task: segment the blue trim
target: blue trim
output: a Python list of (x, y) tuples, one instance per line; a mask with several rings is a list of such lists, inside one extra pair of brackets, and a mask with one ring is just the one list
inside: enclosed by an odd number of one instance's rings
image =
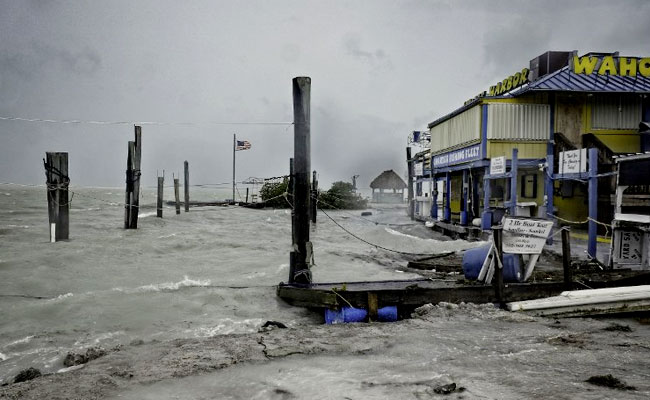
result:
[(518, 195), (517, 191), (518, 173), (518, 148), (512, 148), (512, 158), (510, 174), (511, 175), (510, 196), (510, 216), (516, 216), (517, 201)]
[(491, 229), (492, 225), (492, 213), (490, 210), (489, 203), (491, 195), (490, 179), (486, 177), (489, 176), (489, 166), (486, 166), (485, 169), (483, 189), (484, 191), (484, 205), (483, 212), (481, 218), (481, 229), (486, 230)]
[(445, 181), (446, 188), (445, 199), (443, 219), (447, 222), (451, 222), (451, 210), (450, 206), (451, 194), (451, 173), (447, 171)]
[(555, 94), (550, 96), (549, 106), (550, 104), (550, 125), (549, 140), (547, 143), (547, 154), (554, 154), (554, 133), (555, 111)]
[(594, 148), (589, 148), (589, 161), (588, 204), (589, 213), (588, 232), (588, 255), (596, 260), (597, 254), (597, 225), (596, 225), (598, 205), (598, 179), (597, 175), (598, 165), (598, 149)]

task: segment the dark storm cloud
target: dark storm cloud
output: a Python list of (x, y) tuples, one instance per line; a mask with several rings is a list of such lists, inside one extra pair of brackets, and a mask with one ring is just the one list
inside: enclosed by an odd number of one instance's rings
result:
[(379, 48), (375, 49), (366, 49), (362, 47), (362, 40), (360, 34), (347, 34), (344, 40), (344, 46), (347, 54), (368, 63), (373, 67), (387, 69), (392, 69), (392, 63), (390, 58), (383, 49)]
[[(284, 126), (212, 125), (207, 121), (292, 121), (291, 77), (312, 76), (312, 166), (320, 171), (322, 186), (360, 174), (362, 186), (386, 168), (403, 174), (407, 134), (453, 110), (496, 81), (526, 65), (530, 59), (548, 50), (619, 51), (628, 55), (648, 56), (650, 2), (560, 1), (338, 1), (165, 1), (55, 2), (0, 0), (0, 116), (85, 120), (194, 122), (193, 126), (146, 126), (143, 130), (143, 179), (155, 185), (155, 170), (176, 171), (188, 158), (196, 182), (229, 181), (232, 164), (232, 134), (251, 141), (254, 148), (238, 155), (239, 177), (283, 175), (293, 154), (292, 129)], [(133, 135), (131, 126), (58, 125), (0, 121), (0, 181), (41, 183), (44, 151), (69, 151), (74, 182), (83, 185), (122, 185), (127, 143)]]
[(31, 42), (27, 47), (9, 49), (0, 54), (0, 69), (1, 73), (11, 74), (25, 78), (30, 78), (46, 72), (59, 72), (65, 74), (91, 75), (101, 68), (101, 56), (87, 46), (80, 49), (67, 49), (54, 45), (42, 43)]

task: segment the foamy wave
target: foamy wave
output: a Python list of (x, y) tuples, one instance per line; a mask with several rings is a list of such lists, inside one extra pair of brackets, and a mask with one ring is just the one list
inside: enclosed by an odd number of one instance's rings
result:
[(21, 344), (25, 344), (30, 342), (35, 336), (33, 335), (31, 335), (14, 341), (4, 346), (4, 348), (6, 348), (14, 346)]
[(204, 280), (196, 280), (192, 279), (185, 275), (183, 280), (178, 282), (170, 282), (146, 285), (133, 288), (114, 288), (111, 290), (120, 292), (133, 293), (157, 292), (166, 291), (174, 291), (184, 287), (205, 287), (211, 285), (211, 280), (208, 279)]
[(149, 217), (157, 215), (157, 211), (152, 211), (154, 212), (149, 212), (141, 213), (138, 215), (138, 219), (146, 218)]
[(414, 236), (402, 233), (397, 231), (390, 228), (385, 228), (385, 231), (390, 234), (397, 236), (404, 237), (411, 239), (422, 240), (434, 240), (432, 239), (424, 239)]
[(69, 293), (62, 294), (54, 298), (47, 300), (50, 302), (58, 301), (61, 300), (74, 296), (73, 293)]
[(202, 327), (189, 331), (196, 337), (209, 337), (237, 333), (249, 333), (256, 332), (265, 320), (259, 318), (240, 320), (234, 320), (229, 318), (221, 319), (217, 326), (209, 327)]
[(8, 359), (9, 357), (2, 353), (0, 353), (0, 361), (4, 361)]

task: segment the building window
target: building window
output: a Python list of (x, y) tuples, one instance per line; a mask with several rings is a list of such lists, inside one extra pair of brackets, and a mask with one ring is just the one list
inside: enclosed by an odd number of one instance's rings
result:
[(641, 109), (642, 111), (641, 98), (637, 96), (604, 95), (594, 95), (592, 102), (592, 129), (625, 129), (636, 130), (641, 119)]

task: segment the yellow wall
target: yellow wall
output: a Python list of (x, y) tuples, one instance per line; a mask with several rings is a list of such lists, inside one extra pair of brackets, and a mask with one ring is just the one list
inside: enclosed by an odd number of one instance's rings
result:
[(511, 159), (512, 151), (513, 148), (518, 148), (518, 159), (530, 159), (545, 158), (547, 146), (546, 142), (538, 142), (498, 141), (488, 140), (487, 151), (488, 158), (503, 156), (506, 156), (506, 159)]
[(638, 133), (634, 131), (621, 131), (617, 133), (602, 133), (602, 129), (594, 131), (595, 136), (599, 139), (612, 150), (617, 153), (634, 153), (639, 152), (640, 146), (640, 137)]
[(451, 178), (451, 184), (450, 207), (452, 213), (459, 213), (461, 210), (462, 185), (462, 172), (458, 173), (453, 174)]
[[(574, 183), (573, 197), (563, 198), (559, 195), (554, 195), (553, 202), (554, 202), (555, 214), (559, 217), (563, 219), (575, 222), (581, 222), (586, 220), (588, 216), (588, 207), (586, 202), (587, 200), (585, 195), (580, 187), (580, 183)], [(554, 181), (556, 194), (558, 192), (560, 185), (560, 181)], [(560, 222), (565, 224), (567, 223), (560, 220)]]

